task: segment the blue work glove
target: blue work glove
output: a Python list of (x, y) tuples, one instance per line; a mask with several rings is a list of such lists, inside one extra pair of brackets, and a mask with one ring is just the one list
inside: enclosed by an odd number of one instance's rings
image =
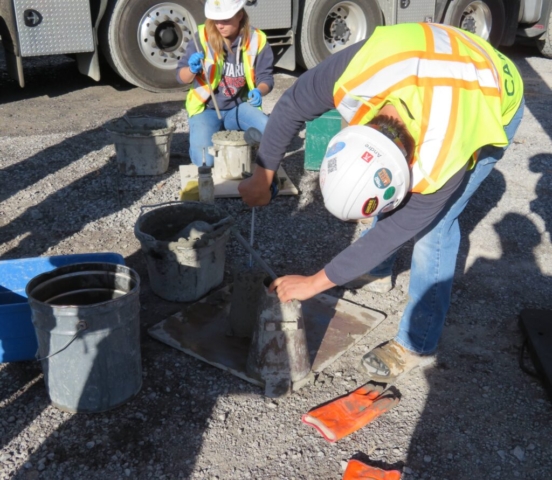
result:
[(249, 103), (254, 107), (260, 107), (262, 103), (262, 96), (260, 90), (256, 88), (255, 88), (248, 92), (248, 103)]
[(197, 74), (201, 72), (203, 67), (202, 66), (202, 61), (204, 58), (204, 54), (200, 52), (194, 52), (190, 57), (188, 63), (190, 70), (193, 74)]

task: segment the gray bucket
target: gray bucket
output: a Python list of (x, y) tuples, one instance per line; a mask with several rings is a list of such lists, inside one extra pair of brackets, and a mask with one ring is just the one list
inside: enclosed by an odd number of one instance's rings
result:
[[(199, 299), (212, 289), (222, 283), (225, 263), (225, 248), (229, 237), (233, 219), (221, 209), (215, 205), (198, 202), (167, 202), (167, 203), (142, 207), (142, 212), (135, 225), (135, 235), (141, 243), (141, 248), (145, 255), (151, 288), (159, 296), (169, 301), (188, 302)], [(193, 222), (201, 221), (213, 227), (211, 231), (206, 232), (199, 237), (186, 238), (182, 233)], [(145, 213), (143, 208), (156, 208)]]
[(159, 175), (165, 173), (168, 169), (170, 157), (170, 145), (175, 127), (170, 119), (143, 116), (126, 117), (109, 122), (105, 128), (110, 132), (115, 146), (118, 166), (121, 172), (128, 176), (136, 176)]
[(35, 277), (28, 283), (26, 288), (38, 343), (38, 356), (41, 360), (47, 390), (53, 405), (65, 411), (74, 412), (102, 412), (119, 406), (138, 393), (142, 384), (139, 315), (139, 278), (137, 273), (126, 266), (108, 263), (81, 263), (62, 267)]

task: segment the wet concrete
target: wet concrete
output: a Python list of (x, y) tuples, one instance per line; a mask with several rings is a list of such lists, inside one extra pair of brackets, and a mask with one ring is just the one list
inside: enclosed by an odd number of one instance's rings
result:
[(238, 146), (247, 145), (247, 142), (245, 140), (243, 131), (219, 131), (213, 135), (212, 140), (214, 144), (227, 145), (233, 145)]

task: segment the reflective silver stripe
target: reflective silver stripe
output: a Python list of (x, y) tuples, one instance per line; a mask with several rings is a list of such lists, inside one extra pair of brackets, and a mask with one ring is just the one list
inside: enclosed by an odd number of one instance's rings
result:
[(430, 30), (432, 31), (436, 53), (448, 54), (452, 54), (453, 51), (452, 46), (451, 39), (448, 32), (442, 29), (438, 29), (433, 25), (429, 23)]
[(412, 175), (412, 188), (414, 189), (421, 181), (426, 180), (430, 185), (435, 183), (431, 178), (431, 174), (441, 151), (449, 126), (450, 117), (452, 108), (453, 92), (453, 88), (448, 86), (433, 87), (433, 95), (428, 126), (425, 136), (419, 150), (418, 160), (414, 164), (411, 169)]
[[(460, 30), (457, 29), (453, 31), (464, 39), (486, 59), (492, 68), (492, 73), (495, 79), (496, 88), (499, 90), (500, 94), (502, 94), (502, 87), (500, 81), (500, 77), (492, 59), (486, 50), (484, 49), (478, 44), (471, 39)], [(447, 28), (440, 25), (431, 25), (441, 30), (447, 30)]]

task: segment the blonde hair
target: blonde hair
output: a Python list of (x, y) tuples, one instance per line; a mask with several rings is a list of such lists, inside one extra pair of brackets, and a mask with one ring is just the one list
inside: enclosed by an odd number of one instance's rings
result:
[[(230, 41), (222, 36), (216, 27), (215, 20), (207, 19), (205, 23), (205, 28), (208, 42), (216, 54), (220, 56), (224, 56), (224, 43), (230, 51), (231, 45)], [(250, 34), (250, 24), (249, 17), (245, 9), (240, 10), (243, 15), (240, 24), (240, 29), (238, 35), (242, 35), (242, 45), (248, 45)]]

